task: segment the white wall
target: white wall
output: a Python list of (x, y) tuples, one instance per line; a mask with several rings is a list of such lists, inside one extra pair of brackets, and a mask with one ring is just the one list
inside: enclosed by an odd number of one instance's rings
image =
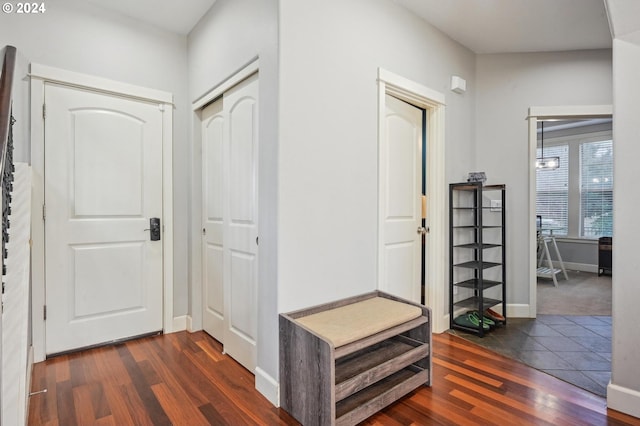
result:
[(613, 276), (612, 280), (613, 296), (612, 376), (608, 391), (608, 407), (640, 417), (640, 371), (637, 362), (640, 357), (640, 340), (637, 323), (638, 303), (640, 299), (640, 287), (637, 280), (640, 275), (640, 262), (638, 262), (638, 242), (640, 238), (640, 223), (638, 219), (638, 211), (640, 207), (640, 197), (638, 191), (634, 191), (640, 155), (640, 127), (638, 101), (640, 90), (636, 80), (640, 74), (640, 30), (626, 39), (614, 39), (614, 138), (615, 142), (614, 161), (614, 197)]
[[(175, 102), (174, 119), (174, 217), (175, 252), (174, 261), (174, 316), (187, 314), (187, 268), (188, 174), (187, 87), (186, 38), (102, 9), (87, 2), (75, 0), (57, 0), (48, 4), (45, 14), (33, 15), (0, 14), (0, 40), (17, 48), (20, 63), (24, 64), (32, 62), (111, 79), (173, 93)], [(26, 70), (22, 67), (22, 74), (17, 76), (23, 86), (15, 91), (22, 96), (14, 100), (19, 136), (28, 135), (28, 79), (25, 74)], [(17, 160), (29, 161), (29, 145), (17, 148)]]
[[(404, 9), (387, 0), (312, 1), (280, 0), (280, 68), (279, 223), (278, 295), (280, 313), (369, 291), (376, 289), (377, 253), (377, 116), (377, 71), (379, 67), (412, 80), (446, 95), (446, 181), (459, 181), (470, 169), (473, 147), (475, 57), (472, 53)], [(449, 91), (450, 76), (454, 74), (467, 79), (469, 91), (462, 96)]]
[[(278, 172), (277, 168), (278, 136), (278, 45), (277, 0), (218, 0), (190, 34), (188, 41), (189, 98), (192, 102), (234, 74), (253, 59), (259, 56), (259, 236), (258, 343), (258, 355), (256, 377), (256, 386), (268, 399), (277, 405), (278, 358), (277, 259), (277, 232), (276, 209)], [(191, 304), (190, 309), (194, 328), (201, 328), (200, 306), (202, 302), (201, 265), (201, 162), (199, 132), (200, 121), (196, 114), (192, 113), (193, 144), (191, 182), (192, 205), (191, 220)]]
[(580, 105), (600, 105), (612, 103), (612, 67), (611, 49), (587, 51), (477, 55), (477, 66), (476, 145), (475, 169), (486, 171), (489, 181), (507, 184), (507, 245), (508, 249), (507, 272), (507, 300), (509, 304), (529, 305), (529, 234), (529, 207), (528, 124), (526, 120), (530, 106)]

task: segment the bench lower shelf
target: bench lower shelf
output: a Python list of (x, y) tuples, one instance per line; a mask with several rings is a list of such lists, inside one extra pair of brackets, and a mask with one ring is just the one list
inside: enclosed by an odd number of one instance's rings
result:
[(429, 344), (417, 341), (401, 336), (397, 336), (335, 361), (335, 379), (336, 383), (335, 398), (337, 402), (352, 394), (366, 388), (377, 381), (387, 376), (392, 372), (400, 370), (429, 356)]
[(426, 384), (429, 379), (429, 372), (413, 365), (401, 370), (354, 394), (336, 404), (336, 425), (350, 425), (358, 423), (422, 385)]

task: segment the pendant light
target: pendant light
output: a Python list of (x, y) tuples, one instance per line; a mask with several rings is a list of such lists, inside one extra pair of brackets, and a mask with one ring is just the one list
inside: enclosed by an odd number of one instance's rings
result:
[(544, 157), (544, 120), (541, 123), (541, 156), (538, 158), (536, 160), (535, 166), (537, 170), (554, 170), (559, 168), (560, 164), (560, 159), (558, 156), (554, 157)]

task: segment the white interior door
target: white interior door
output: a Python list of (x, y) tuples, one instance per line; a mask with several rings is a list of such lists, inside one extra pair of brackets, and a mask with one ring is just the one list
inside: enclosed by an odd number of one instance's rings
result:
[(381, 200), (380, 257), (380, 286), (382, 290), (419, 303), (421, 298), (421, 266), (422, 236), (418, 230), (422, 224), (422, 162), (423, 114), (421, 109), (386, 94), (386, 108), (383, 127), (385, 132), (381, 140), (380, 195)]
[(224, 210), (226, 206), (225, 199), (225, 187), (227, 183), (225, 179), (227, 165), (225, 159), (226, 117), (223, 111), (223, 99), (221, 98), (203, 109), (202, 118), (203, 204), (203, 244), (202, 248), (203, 264), (203, 329), (220, 342), (224, 342), (224, 326), (225, 313), (223, 271), (224, 267), (224, 240), (223, 236), (226, 215)]
[(252, 372), (256, 367), (257, 319), (258, 196), (257, 177), (258, 145), (258, 78), (256, 74), (227, 91), (221, 98), (203, 110), (203, 252), (203, 325), (206, 331), (223, 343), (226, 352)]
[(46, 115), (45, 122), (45, 195), (46, 217), (45, 225), (46, 299), (46, 353), (50, 354), (162, 330), (162, 241), (150, 241), (149, 223), (151, 217), (162, 218), (162, 114), (158, 105), (112, 95), (46, 83), (45, 88)]

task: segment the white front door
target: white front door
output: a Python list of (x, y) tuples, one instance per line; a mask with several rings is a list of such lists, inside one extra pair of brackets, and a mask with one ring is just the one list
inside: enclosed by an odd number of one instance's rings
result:
[(389, 95), (385, 95), (386, 108), (384, 122), (385, 133), (381, 139), (380, 194), (381, 201), (380, 254), (380, 289), (420, 304), (421, 295), (422, 237), (418, 230), (422, 224), (422, 152), (423, 130), (423, 110)]
[(203, 328), (210, 334), (223, 343), (224, 351), (252, 372), (256, 367), (257, 325), (258, 188), (257, 181), (258, 141), (258, 78), (256, 74), (224, 93), (223, 97), (205, 108), (202, 113), (203, 207)]
[(45, 194), (46, 353), (51, 354), (162, 330), (163, 276), (162, 241), (150, 241), (150, 218), (162, 218), (162, 113), (158, 105), (108, 94), (45, 83), (46, 116), (45, 121)]

